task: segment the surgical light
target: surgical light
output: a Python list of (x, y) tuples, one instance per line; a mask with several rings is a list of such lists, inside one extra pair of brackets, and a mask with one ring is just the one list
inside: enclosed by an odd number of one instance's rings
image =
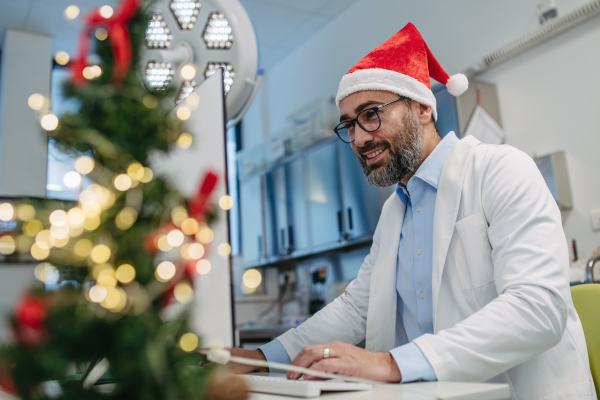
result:
[(195, 89), (197, 85), (196, 81), (194, 80), (190, 80), (192, 81), (184, 81), (178, 95), (176, 100), (176, 104), (180, 103), (188, 97)]
[(233, 43), (233, 39), (232, 30), (225, 16), (221, 13), (212, 13), (209, 18), (203, 35), (203, 38), (206, 44), (209, 49), (229, 49)]
[(230, 63), (221, 63), (215, 62), (213, 63), (209, 63), (205, 72), (205, 78), (207, 78), (215, 73), (219, 68), (223, 68), (224, 74), (224, 90), (227, 95), (231, 89), (234, 80), (235, 74), (233, 67)]
[(191, 0), (170, 0), (170, 8), (173, 14), (177, 20), (179, 24), (181, 29), (185, 30), (189, 30), (193, 28), (197, 19), (197, 17), (200, 11), (201, 3), (197, 1)]
[(149, 85), (152, 89), (161, 90), (167, 88), (173, 78), (174, 71), (170, 63), (157, 63), (152, 61), (147, 64), (146, 71), (146, 79)]
[(166, 22), (163, 17), (160, 13), (154, 13), (151, 17), (146, 30), (145, 34), (145, 38), (148, 48), (162, 48), (169, 47), (171, 43), (173, 37), (169, 28)]

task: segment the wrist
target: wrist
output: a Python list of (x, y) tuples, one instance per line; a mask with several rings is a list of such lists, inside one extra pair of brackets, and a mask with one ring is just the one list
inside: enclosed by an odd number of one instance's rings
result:
[[(267, 361), (266, 357), (263, 352), (259, 349), (258, 349), (254, 351), (253, 358), (258, 360)], [(259, 372), (269, 372), (269, 368), (267, 367), (256, 367), (256, 371)]]
[(387, 381), (389, 383), (399, 383), (402, 379), (402, 375), (398, 365), (394, 358), (390, 352), (383, 352), (387, 363), (389, 374), (388, 372)]

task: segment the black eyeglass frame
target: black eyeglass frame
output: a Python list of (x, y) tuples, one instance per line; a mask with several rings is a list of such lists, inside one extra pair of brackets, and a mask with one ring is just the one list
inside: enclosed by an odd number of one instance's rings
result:
[[(407, 99), (409, 97), (403, 96), (395, 100), (382, 105), (362, 110), (357, 116), (357, 117), (351, 120), (341, 121), (333, 130), (341, 141), (349, 144), (355, 141), (353, 140), (349, 142), (344, 140), (339, 133), (340, 130), (345, 129), (348, 123), (352, 124), (352, 127), (355, 128), (356, 123), (366, 132), (373, 132), (377, 130), (381, 127), (381, 119), (379, 114), (379, 110), (384, 107), (388, 105), (392, 104), (401, 100)], [(359, 121), (361, 114), (368, 111), (374, 111), (378, 119), (378, 124), (377, 128), (370, 130), (366, 129)]]

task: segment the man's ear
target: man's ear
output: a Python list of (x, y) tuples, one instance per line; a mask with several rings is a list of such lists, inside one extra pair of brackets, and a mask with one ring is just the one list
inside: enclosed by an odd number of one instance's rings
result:
[(419, 124), (423, 126), (430, 122), (432, 119), (432, 108), (429, 106), (421, 103), (417, 103), (419, 104), (418, 116)]

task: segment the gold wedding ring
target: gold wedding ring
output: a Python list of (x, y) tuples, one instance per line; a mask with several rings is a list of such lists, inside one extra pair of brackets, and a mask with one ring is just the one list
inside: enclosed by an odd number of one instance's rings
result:
[(330, 350), (328, 348), (324, 348), (323, 351), (323, 358), (325, 359), (329, 358), (330, 354)]

